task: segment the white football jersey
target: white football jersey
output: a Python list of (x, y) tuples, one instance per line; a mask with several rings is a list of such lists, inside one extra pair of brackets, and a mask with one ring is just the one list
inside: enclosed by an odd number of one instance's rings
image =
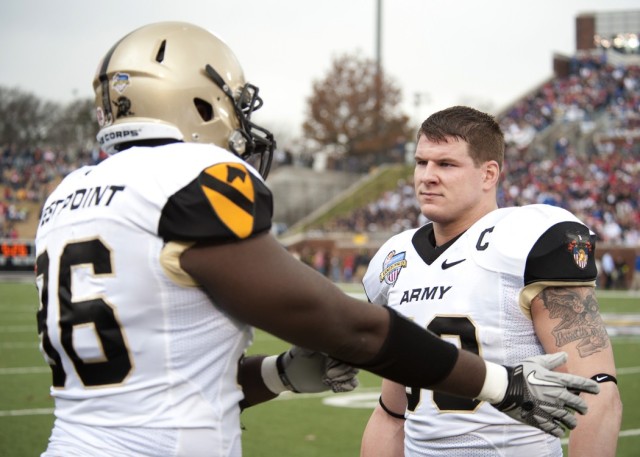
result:
[[(498, 209), (483, 217), (459, 237), (440, 247), (435, 247), (431, 224), (396, 235), (386, 242), (372, 259), (363, 281), (366, 294), (372, 303), (387, 305), (457, 346), (475, 353), (490, 361), (504, 365), (514, 365), (525, 358), (545, 353), (534, 332), (528, 308), (519, 304), (520, 293), (526, 285), (542, 281), (575, 282), (589, 283), (595, 278), (594, 245), (592, 233), (566, 210), (546, 205), (532, 205), (524, 207)], [(556, 456), (562, 456), (560, 441), (534, 428), (517, 422), (486, 403), (409, 387), (407, 391), (408, 403), (405, 426), (405, 456), (416, 456)]]
[(176, 143), (152, 148), (130, 148), (111, 157), (95, 166), (82, 168), (67, 176), (45, 203), (36, 237), (37, 279), (41, 303), (38, 317), (41, 351), (52, 368), (56, 423), (47, 455), (154, 455), (179, 456), (189, 430), (207, 430), (207, 456), (240, 456), (240, 413), (238, 402), (244, 397), (236, 379), (237, 362), (252, 339), (252, 329), (216, 308), (201, 289), (176, 282), (162, 251), (173, 243), (246, 238), (271, 228), (272, 197), (258, 173), (230, 152), (211, 145)]

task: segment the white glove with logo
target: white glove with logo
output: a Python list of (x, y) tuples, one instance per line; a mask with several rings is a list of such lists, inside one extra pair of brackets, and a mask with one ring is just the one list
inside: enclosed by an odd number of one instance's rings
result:
[(587, 411), (586, 402), (577, 395), (581, 392), (596, 394), (599, 392), (598, 384), (593, 380), (574, 375), (553, 371), (549, 371), (566, 363), (568, 355), (564, 352), (537, 356), (523, 360), (521, 365), (513, 367), (506, 367), (508, 371), (508, 387), (503, 400), (493, 406), (516, 420), (540, 429), (552, 435), (561, 437), (565, 434), (561, 425), (573, 430), (578, 422), (572, 410), (584, 415)]
[(286, 390), (298, 393), (315, 393), (330, 390), (334, 392), (348, 392), (354, 390), (359, 384), (357, 377), (359, 370), (336, 360), (322, 353), (308, 350), (297, 346), (292, 346), (289, 350), (277, 356), (266, 357), (262, 362), (261, 373), (266, 386), (273, 392), (278, 394)]

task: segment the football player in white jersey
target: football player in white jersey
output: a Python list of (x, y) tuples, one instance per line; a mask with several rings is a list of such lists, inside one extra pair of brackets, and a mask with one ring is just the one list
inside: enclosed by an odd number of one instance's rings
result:
[[(406, 231), (390, 238), (373, 257), (362, 283), (371, 302), (388, 306), (454, 344), (499, 364), (508, 365), (523, 358), (564, 351), (570, 355), (562, 370), (596, 380), (602, 389), (599, 395), (582, 395), (589, 405), (589, 414), (578, 419), (578, 426), (570, 433), (569, 452), (571, 456), (614, 456), (621, 419), (621, 405), (612, 350), (595, 295), (595, 236), (575, 217), (564, 209), (542, 205), (498, 209), (496, 194), (504, 156), (504, 136), (494, 118), (469, 107), (457, 106), (435, 113), (424, 122), (419, 130), (415, 159), (414, 184), (421, 211), (430, 222), (417, 229)], [(562, 456), (561, 440), (512, 419), (484, 402), (462, 398), (383, 380), (381, 398), (367, 425), (362, 442), (362, 457), (408, 456), (485, 457)]]
[[(97, 165), (71, 172), (45, 202), (37, 234), (37, 282), (41, 303), (37, 319), (42, 351), (52, 370), (56, 420), (45, 456), (159, 456), (241, 456), (241, 409), (273, 398), (281, 392), (345, 391), (355, 388), (357, 366), (399, 382), (489, 401), (552, 434), (575, 425), (574, 411), (585, 413), (586, 403), (567, 389), (598, 392), (594, 381), (551, 371), (558, 363), (551, 358), (517, 362), (514, 369), (486, 362), (472, 352), (460, 350), (390, 310), (348, 297), (324, 277), (291, 256), (270, 233), (273, 199), (265, 184), (275, 143), (271, 133), (252, 122), (251, 114), (263, 104), (256, 87), (245, 82), (243, 72), (232, 51), (214, 34), (191, 24), (172, 22), (147, 25), (120, 39), (101, 60), (94, 81), (100, 146), (111, 156)], [(244, 356), (254, 325), (298, 346), (277, 356)], [(524, 375), (533, 370), (549, 384), (542, 387), (529, 383)]]

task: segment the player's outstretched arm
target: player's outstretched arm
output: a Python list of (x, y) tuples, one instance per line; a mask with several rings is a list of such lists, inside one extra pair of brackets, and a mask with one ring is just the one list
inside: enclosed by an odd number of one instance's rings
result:
[[(344, 293), (325, 277), (293, 257), (268, 233), (250, 239), (229, 243), (205, 246), (196, 246), (186, 250), (180, 258), (181, 267), (204, 288), (215, 304), (239, 320), (264, 330), (293, 344), (327, 354), (344, 362), (405, 385), (427, 388), (465, 397), (501, 402), (515, 378), (507, 375), (505, 367), (485, 363), (483, 359), (467, 351), (459, 351), (456, 347), (399, 315), (395, 311), (355, 299)], [(518, 408), (527, 400), (516, 392), (511, 395)], [(488, 385), (491, 397), (482, 397)], [(554, 404), (560, 407), (557, 399)]]

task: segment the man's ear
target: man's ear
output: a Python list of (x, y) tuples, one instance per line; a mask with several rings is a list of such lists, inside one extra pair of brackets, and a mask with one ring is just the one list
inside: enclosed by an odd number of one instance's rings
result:
[(499, 179), (500, 175), (500, 167), (497, 161), (491, 160), (483, 164), (484, 171), (483, 176), (483, 180), (485, 184), (489, 185), (489, 187), (496, 185)]

